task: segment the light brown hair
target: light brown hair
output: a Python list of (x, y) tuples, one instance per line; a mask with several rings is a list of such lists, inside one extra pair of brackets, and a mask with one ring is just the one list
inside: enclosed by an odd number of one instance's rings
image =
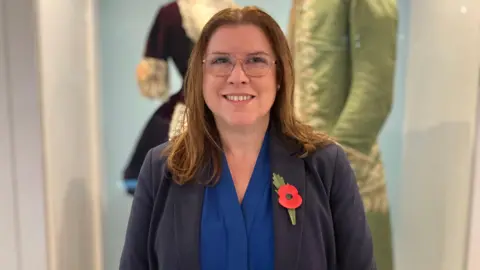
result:
[(220, 138), (212, 113), (204, 102), (203, 91), (203, 60), (210, 39), (216, 30), (225, 25), (242, 25), (246, 24), (258, 26), (268, 38), (276, 58), (276, 73), (277, 83), (280, 87), (270, 113), (271, 124), (275, 125), (284, 136), (293, 140), (303, 147), (302, 158), (317, 149), (333, 142), (325, 133), (316, 132), (309, 126), (302, 123), (295, 117), (294, 108), (294, 74), (292, 58), (284, 33), (272, 17), (257, 7), (250, 6), (242, 8), (228, 8), (217, 13), (209, 20), (203, 29), (200, 37), (195, 45), (190, 57), (184, 86), (186, 111), (184, 120), (188, 125), (179, 135), (172, 138), (163, 153), (167, 156), (167, 166), (175, 182), (182, 184), (193, 180), (198, 173), (206, 168), (212, 168), (212, 179), (208, 179), (210, 184), (217, 181), (221, 170), (221, 157)]

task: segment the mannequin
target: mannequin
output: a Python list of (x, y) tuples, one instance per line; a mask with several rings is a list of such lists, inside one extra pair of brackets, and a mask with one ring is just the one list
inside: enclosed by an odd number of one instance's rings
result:
[(397, 16), (396, 0), (377, 1), (373, 0), (293, 0), (289, 31), (290, 45), (293, 51), (296, 76), (296, 88), (295, 107), (300, 118), (319, 130), (326, 132), (337, 140), (345, 148), (355, 172), (366, 210), (369, 223), (374, 239), (375, 255), (379, 269), (388, 270), (393, 269), (390, 219), (384, 172), (377, 141), (377, 137), (390, 112), (392, 105), (394, 69), (395, 65)]
[(232, 0), (177, 0), (159, 8), (149, 33), (147, 40), (143, 57), (137, 68), (137, 80), (141, 94), (146, 97), (164, 102), (154, 113), (147, 123), (140, 137), (124, 172), (124, 180), (127, 184), (127, 193), (133, 194), (140, 169), (148, 150), (168, 140), (168, 134), (173, 116), (180, 118), (182, 114), (182, 106), (175, 108), (179, 104), (183, 104), (184, 100), (183, 86), (177, 93), (171, 95), (169, 85), (168, 60), (172, 59), (181, 76), (185, 77), (190, 53), (204, 25), (216, 12), (233, 5)]

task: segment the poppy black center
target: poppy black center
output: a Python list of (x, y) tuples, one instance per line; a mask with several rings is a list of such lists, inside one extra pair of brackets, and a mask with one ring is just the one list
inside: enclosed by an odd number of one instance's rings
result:
[(293, 197), (293, 195), (291, 194), (286, 194), (286, 196), (287, 200), (291, 200)]

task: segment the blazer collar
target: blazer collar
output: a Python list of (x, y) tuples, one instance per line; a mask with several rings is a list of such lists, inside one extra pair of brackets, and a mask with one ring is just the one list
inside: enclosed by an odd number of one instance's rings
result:
[[(174, 211), (174, 233), (179, 256), (178, 261), (179, 265), (179, 269), (192, 270), (200, 269), (199, 245), (201, 216), (204, 192), (204, 186), (193, 182), (182, 186), (176, 185), (172, 185), (171, 196), (175, 198)], [(272, 201), (274, 225), (275, 256), (274, 261), (276, 270), (293, 270), (297, 269), (303, 230), (305, 207), (302, 205), (296, 209), (296, 225), (291, 224), (287, 210), (278, 203), (278, 196), (272, 188)], [(286, 183), (290, 184), (296, 187), (305, 202), (305, 169), (304, 161), (297, 157), (301, 149), (298, 144), (284, 137), (281, 131), (274, 127), (270, 127), (270, 164), (272, 173), (278, 174), (284, 178)], [(209, 177), (210, 169), (205, 169), (200, 177)]]

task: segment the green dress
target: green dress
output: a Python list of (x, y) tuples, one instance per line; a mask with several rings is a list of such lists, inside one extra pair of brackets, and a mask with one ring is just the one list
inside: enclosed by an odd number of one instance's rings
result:
[(375, 255), (379, 270), (393, 270), (390, 218), (384, 172), (378, 145), (377, 138), (391, 110), (393, 95), (393, 84), (396, 50), (397, 11), (396, 0), (294, 0), (289, 31), (290, 45), (293, 52), (296, 72), (296, 92), (295, 107), (300, 118), (318, 130), (324, 131), (336, 139), (346, 150), (355, 173), (365, 206), (370, 227), (374, 238)]

